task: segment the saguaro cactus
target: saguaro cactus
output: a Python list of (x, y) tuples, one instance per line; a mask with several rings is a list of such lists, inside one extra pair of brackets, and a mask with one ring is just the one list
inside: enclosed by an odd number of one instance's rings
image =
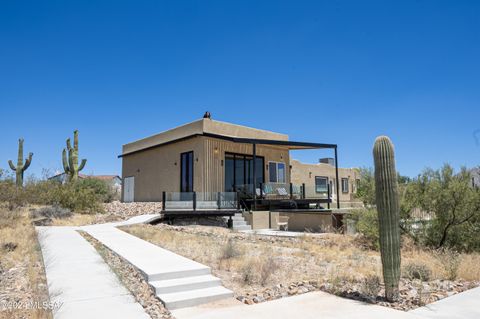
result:
[[(87, 159), (82, 159), (80, 166), (78, 164), (78, 130), (74, 130), (74, 144), (72, 149), (70, 139), (69, 137), (66, 141), (67, 149), (64, 148), (62, 154), (62, 159), (64, 170), (67, 176), (69, 181), (74, 181), (78, 179), (78, 174), (84, 167), (86, 163)], [(67, 153), (68, 150), (68, 155)]]
[(17, 165), (15, 166), (11, 160), (7, 161), (11, 169), (16, 172), (16, 184), (19, 188), (23, 186), (23, 179), (24, 171), (27, 170), (31, 163), (33, 155), (34, 154), (30, 152), (28, 157), (25, 161), (25, 164), (23, 161), (23, 146), (24, 140), (20, 138), (18, 142), (19, 146), (18, 150), (18, 154)]
[(397, 300), (399, 295), (398, 290), (400, 275), (400, 264), (401, 260), (400, 251), (399, 207), (399, 200), (397, 178), (394, 157), (394, 148), (392, 143), (388, 137), (384, 136), (379, 136), (375, 141), (373, 151), (375, 170), (376, 203), (377, 207), (379, 222), (379, 239), (383, 272), (385, 287), (385, 296), (388, 301), (393, 301)]

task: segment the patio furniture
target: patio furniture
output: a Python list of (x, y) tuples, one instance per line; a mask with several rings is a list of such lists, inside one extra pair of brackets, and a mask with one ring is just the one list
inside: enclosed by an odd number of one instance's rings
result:
[(281, 187), (280, 187), (276, 189), (278, 190), (277, 191), (278, 195), (283, 196), (287, 196), (289, 195), (285, 188)]
[(287, 216), (282, 216), (278, 215), (276, 219), (279, 230), (282, 230), (282, 226), (284, 231), (288, 231), (288, 223), (289, 217)]

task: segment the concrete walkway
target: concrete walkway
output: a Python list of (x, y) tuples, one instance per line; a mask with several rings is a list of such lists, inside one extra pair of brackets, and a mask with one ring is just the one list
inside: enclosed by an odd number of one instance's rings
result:
[(423, 318), (448, 319), (457, 319), (480, 318), (480, 308), (478, 304), (480, 300), (480, 287), (478, 287), (446, 298), (409, 312), (415, 314)]
[(370, 319), (419, 319), (423, 318), (413, 314), (385, 307), (367, 304), (348, 299), (337, 297), (333, 295), (322, 292), (312, 292), (296, 296), (279, 299), (249, 306), (245, 305), (220, 308), (216, 305), (206, 305), (176, 310), (172, 312), (176, 319), (265, 319), (269, 318), (282, 319), (302, 318), (303, 319), (320, 319), (324, 318), (345, 319), (361, 318)]
[(38, 235), (44, 261), (49, 293), (51, 301), (63, 305), (54, 314), (54, 319), (97, 318), (106, 318), (145, 319), (150, 318), (129, 292), (119, 281), (94, 248), (72, 227), (37, 227)]
[(157, 295), (169, 310), (192, 306), (226, 298), (233, 297), (233, 292), (223, 287), (220, 279), (211, 275), (211, 269), (206, 266), (136, 237), (109, 225), (84, 226), (82, 229), (144, 273), (148, 282), (156, 291)]

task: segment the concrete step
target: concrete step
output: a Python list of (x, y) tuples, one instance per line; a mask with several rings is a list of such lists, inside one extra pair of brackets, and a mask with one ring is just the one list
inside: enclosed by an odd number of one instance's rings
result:
[(234, 228), (236, 226), (242, 226), (247, 225), (246, 221), (235, 221), (234, 219), (233, 224)]
[(166, 307), (170, 310), (194, 306), (200, 304), (214, 301), (226, 298), (233, 297), (233, 293), (232, 291), (221, 286), (213, 287), (179, 292), (156, 294), (164, 303)]
[(245, 220), (243, 216), (233, 216), (232, 219), (234, 221), (243, 221)]
[(164, 280), (179, 279), (187, 277), (193, 277), (211, 274), (211, 269), (205, 266), (205, 267), (192, 268), (187, 270), (173, 271), (153, 273), (148, 273), (147, 276), (149, 282), (156, 281)]
[(148, 283), (155, 288), (157, 294), (161, 294), (177, 292), (219, 286), (221, 285), (221, 280), (215, 276), (209, 275), (202, 275), (202, 276), (179, 278), (175, 279), (156, 281), (152, 281)]
[(238, 226), (233, 226), (233, 230), (250, 230), (252, 229), (250, 225), (242, 225)]

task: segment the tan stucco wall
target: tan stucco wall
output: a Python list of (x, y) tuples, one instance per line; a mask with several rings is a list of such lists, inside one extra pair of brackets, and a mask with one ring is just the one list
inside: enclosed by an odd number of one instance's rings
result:
[(332, 223), (332, 219), (331, 215), (327, 214), (311, 213), (301, 213), (297, 212), (293, 213), (286, 213), (282, 212), (281, 216), (289, 216), (288, 225), (288, 231), (302, 231), (325, 232), (329, 232), (333, 230)]
[[(334, 194), (336, 197), (337, 191), (336, 193), (335, 174), (335, 167), (331, 165), (323, 163), (312, 164), (302, 163), (296, 160), (291, 160), (291, 177), (292, 183), (297, 184), (305, 183), (306, 189), (306, 196), (311, 198), (318, 196), (315, 192), (315, 176), (328, 177), (329, 181), (333, 181), (334, 185)], [(356, 181), (359, 177), (358, 170), (351, 168), (339, 168), (339, 185), (340, 201), (345, 203), (355, 201), (354, 195), (356, 191)], [(341, 186), (341, 178), (349, 178), (349, 189), (348, 193), (343, 193)]]
[(269, 218), (271, 218), (271, 228), (275, 229), (278, 228), (277, 223), (277, 218), (280, 214), (277, 212), (273, 212), (269, 213), (269, 211), (256, 211), (252, 212), (244, 212), (243, 215), (248, 225), (252, 226), (252, 229), (270, 229)]
[(288, 141), (288, 135), (257, 129), (235, 124), (207, 119), (201, 119), (142, 139), (123, 145), (122, 154), (125, 154), (136, 151), (182, 138), (196, 134), (208, 133), (235, 137), (280, 140)]
[(162, 197), (162, 191), (173, 192), (180, 192), (180, 154), (184, 152), (194, 151), (194, 190), (199, 191), (200, 182), (203, 174), (203, 149), (201, 139), (203, 137), (196, 137), (190, 139), (147, 150), (122, 157), (122, 178), (133, 176), (135, 177), (134, 184), (134, 201), (160, 201)]

